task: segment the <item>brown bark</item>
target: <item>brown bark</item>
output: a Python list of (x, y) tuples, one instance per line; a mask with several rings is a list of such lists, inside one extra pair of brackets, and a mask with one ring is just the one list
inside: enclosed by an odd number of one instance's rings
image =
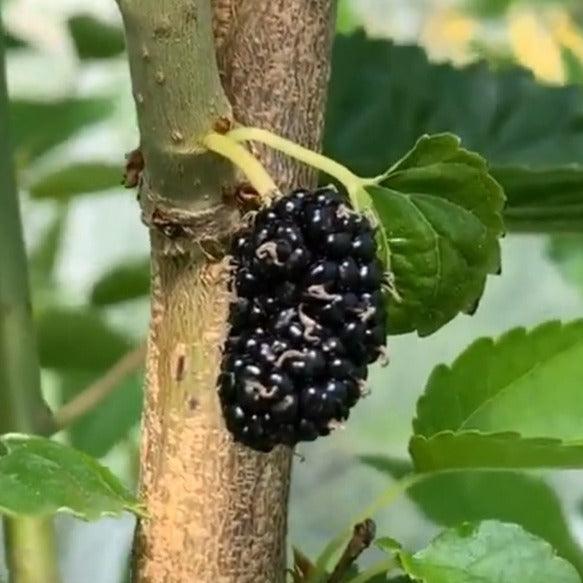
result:
[[(222, 188), (233, 179), (214, 156), (202, 155), (197, 141), (219, 118), (231, 115), (209, 72), (199, 77), (200, 67), (213, 67), (204, 35), (209, 0), (119, 0), (126, 28), (134, 94), (136, 100), (145, 166), (140, 193), (145, 220), (150, 226), (152, 245), (152, 312), (147, 365), (146, 403), (143, 421), (140, 492), (150, 517), (140, 523), (136, 537), (134, 581), (141, 583), (283, 583), (285, 576), (285, 542), (291, 451), (281, 447), (269, 454), (256, 453), (233, 442), (224, 425), (215, 389), (228, 311), (227, 272), (219, 242), (233, 229), (233, 211), (221, 203)], [(218, 54), (224, 86), (238, 122), (263, 126), (313, 147), (320, 144), (331, 32), (330, 0), (240, 0), (232, 4), (215, 0)], [(261, 156), (279, 185), (313, 184), (314, 177), (282, 158), (261, 150)]]
[[(271, 130), (311, 149), (318, 150), (321, 145), (330, 62), (331, 42), (335, 24), (333, 0), (213, 0), (219, 67), (224, 88), (231, 103), (236, 121), (242, 125), (260, 127)], [(286, 157), (263, 148), (258, 148), (261, 157), (282, 189), (295, 185), (314, 185), (315, 172), (298, 165)]]

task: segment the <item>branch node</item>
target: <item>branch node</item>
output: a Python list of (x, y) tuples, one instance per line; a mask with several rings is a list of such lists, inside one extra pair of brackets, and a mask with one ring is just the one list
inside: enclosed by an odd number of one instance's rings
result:
[(372, 519), (368, 518), (362, 522), (355, 525), (352, 536), (338, 562), (329, 578), (327, 583), (340, 583), (348, 571), (350, 567), (358, 558), (372, 543), (376, 534), (376, 524)]

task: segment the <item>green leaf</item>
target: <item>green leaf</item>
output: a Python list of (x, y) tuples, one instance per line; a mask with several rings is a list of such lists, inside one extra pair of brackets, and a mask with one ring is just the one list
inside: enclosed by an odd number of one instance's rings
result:
[(30, 255), (29, 262), (33, 290), (36, 294), (39, 288), (50, 288), (53, 284), (54, 274), (61, 247), (63, 232), (64, 227), (67, 219), (68, 211), (66, 206), (59, 205), (52, 220), (40, 238), (39, 242)]
[(61, 169), (41, 178), (29, 187), (32, 198), (39, 199), (52, 199), (60, 201), (66, 201), (76, 196), (98, 192), (117, 187), (121, 185), (122, 170), (119, 166), (96, 162), (88, 162), (86, 163), (76, 163)]
[(509, 203), (504, 215), (505, 223), (514, 231), (539, 231), (554, 232), (578, 230), (583, 229), (583, 166), (579, 164), (571, 164), (566, 166), (532, 168), (521, 166), (502, 166), (491, 169), (493, 176), (504, 187)]
[(539, 84), (528, 70), (518, 67), (499, 70), (491, 70), (487, 63), (481, 62), (462, 68), (430, 62), (422, 48), (411, 46), (398, 46), (387, 40), (368, 38), (361, 32), (349, 36), (339, 35), (335, 39), (326, 123), (325, 150), (331, 157), (345, 164), (360, 175), (374, 175), (381, 171), (388, 160), (395, 160), (414, 143), (420, 135), (447, 132), (458, 134), (466, 147), (477, 152), (494, 165), (554, 166), (578, 162), (578, 153), (583, 151), (583, 88), (577, 86), (561, 87)]
[[(349, 36), (337, 35), (334, 45), (332, 75), (329, 92), (324, 147), (325, 153), (361, 175), (375, 175), (381, 171), (387, 160), (394, 160), (411, 147), (421, 134), (451, 132), (461, 137), (466, 147), (480, 154), (491, 162), (493, 175), (501, 182), (508, 199), (508, 211), (515, 206), (515, 187), (521, 189), (521, 196), (547, 172), (553, 173), (555, 168), (580, 162), (577, 153), (583, 151), (583, 88), (550, 86), (537, 83), (530, 71), (517, 67), (492, 70), (483, 62), (459, 70), (448, 64), (431, 63), (422, 49), (410, 46), (397, 46), (386, 40), (369, 39), (362, 32)], [(561, 182), (553, 183), (552, 176), (547, 179), (546, 198), (548, 203), (563, 206)], [(571, 220), (570, 228), (582, 227), (583, 209), (579, 204), (562, 217)], [(544, 213), (529, 221), (529, 230), (538, 229), (550, 230)], [(579, 192), (583, 181), (583, 169), (580, 165), (572, 170)], [(520, 167), (521, 172), (506, 183), (506, 166)], [(518, 208), (508, 226), (525, 229), (524, 219), (517, 223)]]
[(27, 43), (23, 39), (16, 36), (5, 30), (3, 32), (3, 38), (5, 49), (23, 48), (27, 46)]
[(101, 315), (89, 309), (50, 308), (41, 312), (36, 320), (40, 359), (42, 367), (50, 369), (100, 371), (106, 369), (130, 349), (130, 341), (121, 334), (109, 327)]
[(413, 423), (415, 433), (428, 437), (445, 430), (473, 429), (483, 431), (517, 431), (527, 438), (540, 436), (571, 440), (583, 438), (583, 430), (580, 421), (583, 416), (583, 401), (579, 398), (583, 371), (583, 319), (566, 324), (556, 321), (547, 322), (529, 331), (519, 328), (511, 330), (497, 339), (481, 338), (468, 347), (450, 366), (440, 365), (431, 373), (425, 392), (418, 402), (417, 416)]
[[(497, 471), (471, 470), (428, 474), (408, 488), (407, 495), (429, 519), (443, 526), (452, 527), (465, 521), (474, 522), (491, 519), (518, 524), (528, 531), (548, 541), (560, 555), (576, 566), (579, 572), (583, 574), (583, 552), (572, 536), (559, 499), (552, 488), (540, 477), (512, 471)], [(412, 466), (407, 461), (381, 456), (366, 456), (360, 459), (368, 465), (397, 479), (401, 477), (407, 468), (412, 472)]]
[[(356, 204), (356, 209), (360, 212), (368, 216), (372, 224), (382, 226), (382, 218), (379, 214), (375, 205), (372, 197), (368, 190), (372, 190), (371, 188), (367, 189), (361, 187), (356, 192), (354, 196)], [(375, 238), (378, 250), (377, 254), (386, 272), (391, 270), (391, 254), (387, 237), (386, 229), (380, 228), (376, 230)]]
[(489, 175), (484, 160), (476, 154), (462, 149), (458, 138), (450, 134), (421, 137), (414, 148), (385, 174), (381, 187), (367, 187), (384, 232), (390, 252), (390, 267), (397, 298), (389, 302), (390, 333), (396, 334), (417, 330), (420, 336), (430, 335), (461, 312), (472, 313), (483, 291), (487, 275), (500, 271), (500, 250), (498, 238), (504, 233), (501, 215), (504, 198), (501, 188)]
[(62, 143), (84, 127), (102, 120), (113, 112), (113, 101), (104, 98), (80, 99), (73, 99), (45, 102), (18, 100), (12, 101), (10, 105), (12, 134), (14, 140), (16, 161), (23, 166), (56, 146)]
[(404, 570), (416, 580), (427, 583), (580, 583), (581, 580), (573, 567), (566, 561), (556, 556), (551, 546), (546, 542), (515, 525), (492, 521), (486, 521), (479, 523), (466, 523), (454, 529), (448, 529), (433, 540), (428, 547), (414, 554), (402, 552), (398, 555)]
[(349, 0), (338, 0), (336, 10), (336, 34), (347, 34), (357, 29), (360, 24), (359, 20), (354, 13), (351, 1)]
[(583, 467), (583, 434), (580, 421), (583, 414), (583, 402), (580, 398), (581, 379), (583, 375), (583, 319), (567, 324), (548, 322), (528, 332), (522, 328), (511, 330), (495, 341), (489, 338), (480, 338), (458, 357), (451, 367), (440, 365), (432, 372), (423, 396), (419, 400), (413, 425), (415, 434), (409, 446), (417, 469), (424, 470), (449, 467)]
[(497, 433), (483, 433), (467, 430), (457, 432), (445, 431), (428, 438), (421, 435), (415, 435), (410, 439), (409, 450), (417, 469), (426, 472), (460, 468), (547, 468), (578, 469), (583, 468), (583, 444), (562, 441), (557, 439), (543, 438), (525, 438), (518, 433), (509, 432)]
[(71, 17), (68, 21), (68, 25), (78, 56), (82, 59), (106, 59), (118, 56), (125, 51), (125, 42), (123, 32), (120, 27), (114, 26), (100, 20), (88, 14), (81, 14)]
[(579, 288), (583, 293), (583, 236), (576, 234), (562, 234), (552, 238), (549, 245), (549, 256), (556, 264), (561, 272), (568, 281)]
[(91, 303), (97, 306), (106, 306), (119, 303), (130, 300), (136, 299), (148, 295), (150, 288), (150, 262), (148, 258), (119, 265), (115, 267), (96, 282), (91, 293)]
[(404, 477), (413, 472), (413, 467), (409, 460), (400, 459), (383, 455), (361, 455), (358, 459), (366, 465), (375, 469), (380, 472), (388, 474), (397, 480), (399, 480)]
[(466, 3), (466, 10), (473, 14), (482, 18), (487, 18), (502, 17), (513, 3), (513, 0), (468, 0)]
[(388, 553), (392, 553), (392, 552), (400, 550), (403, 546), (397, 540), (391, 537), (383, 537), (377, 538), (374, 542), (375, 546), (380, 549)]
[(309, 580), (314, 574), (315, 566), (311, 560), (298, 548), (296, 546), (292, 547), (293, 557), (293, 565), (292, 578), (295, 583), (303, 583)]
[(561, 53), (566, 80), (570, 84), (583, 84), (583, 64), (574, 51), (562, 45), (561, 49)]
[[(73, 446), (97, 458), (105, 456), (114, 446), (127, 437), (130, 431), (139, 421), (142, 408), (143, 394), (142, 390), (143, 382), (143, 375), (136, 373), (122, 380), (109, 396), (95, 407), (75, 424), (68, 428), (69, 435)], [(65, 402), (69, 401), (92, 383), (98, 379), (101, 373), (95, 373), (80, 371), (62, 371), (61, 376), (61, 391)]]
[(136, 500), (108, 470), (86, 454), (45, 438), (15, 434), (8, 434), (0, 437), (5, 452), (0, 459), (0, 512), (11, 517), (27, 515), (47, 515), (62, 511), (71, 513), (84, 520), (94, 520), (107, 515), (118, 515), (125, 510), (140, 514), (142, 510)]

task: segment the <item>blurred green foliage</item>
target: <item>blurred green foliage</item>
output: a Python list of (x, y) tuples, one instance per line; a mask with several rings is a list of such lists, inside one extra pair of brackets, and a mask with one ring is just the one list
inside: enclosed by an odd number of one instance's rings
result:
[(28, 163), (56, 146), (61, 144), (76, 133), (84, 129), (90, 124), (103, 120), (113, 112), (113, 101), (103, 98), (69, 98), (56, 101), (45, 102), (35, 101), (15, 100), (11, 101), (11, 124), (16, 162), (20, 166)]
[(82, 59), (107, 59), (118, 56), (125, 50), (125, 44), (123, 32), (116, 26), (103, 22), (88, 14), (78, 14), (69, 18), (68, 23), (70, 33), (78, 55)]
[[(583, 100), (581, 64), (568, 49), (563, 54), (571, 87), (543, 87), (525, 70), (505, 67), (495, 72), (484, 62), (459, 70), (448, 64), (432, 64), (419, 47), (397, 46), (386, 40), (371, 40), (362, 32), (336, 38), (325, 142), (326, 152), (359, 172), (372, 175), (384, 170), (384, 163), (397, 160), (422, 134), (450, 131), (462, 136), (464, 146), (474, 149), (493, 163), (493, 175), (505, 186), (509, 199), (508, 218), (530, 217), (530, 229), (545, 221), (570, 226), (581, 219), (583, 206), (583, 172), (577, 154), (583, 150)], [(133, 301), (147, 296), (149, 289), (149, 266), (147, 258), (114, 264), (95, 280), (86, 298), (69, 303), (59, 283), (56, 271), (63, 248), (64, 233), (71, 208), (80, 197), (118, 186), (122, 167), (95, 159), (52, 164), (46, 155), (115, 113), (115, 96), (82, 97), (74, 96), (43, 101), (13, 99), (12, 123), (18, 167), (30, 197), (53, 205), (54, 214), (29, 254), (42, 366), (55, 375), (56, 402), (67, 402), (102, 375), (137, 342), (111, 322), (115, 310), (125, 311)], [(583, 574), (583, 557), (556, 492), (542, 478), (512, 471), (465, 471), (435, 475), (413, 486), (407, 494), (424, 516), (440, 526), (453, 527), (464, 521), (497, 520), (515, 523), (548, 541)], [(139, 420), (142, 397), (142, 372), (128, 376), (104, 402), (65, 433), (73, 446), (96, 457), (107, 456), (117, 446), (124, 443)], [(124, 43), (122, 29), (81, 13), (66, 22), (81, 66), (123, 55)], [(548, 253), (570, 281), (583, 290), (583, 242), (577, 234), (554, 237)], [(552, 368), (548, 374), (553, 381), (553, 398), (562, 402), (562, 411), (577, 417), (576, 380), (582, 378), (575, 358), (572, 365)], [(467, 7), (475, 14), (488, 18), (499, 17), (513, 3), (509, 0), (468, 0)], [(387, 475), (387, 480), (404, 476), (410, 469), (408, 462), (383, 457), (365, 460)], [(513, 534), (508, 545), (534, 544), (537, 570), (545, 572), (548, 548), (519, 534)], [(349, 4), (341, 1), (337, 24), (342, 32), (352, 32), (358, 26)], [(76, 510), (86, 517), (111, 508), (106, 494), (97, 505), (87, 501)], [(470, 372), (446, 387), (474, 388), (480, 384)], [(445, 421), (456, 405), (433, 404), (435, 412)], [(561, 426), (543, 428), (539, 418), (536, 433), (562, 435)], [(464, 447), (468, 457), (475, 458), (483, 436)], [(7, 38), (10, 49), (26, 49), (26, 43), (14, 37)], [(509, 363), (499, 359), (498, 366), (507, 372), (513, 369)], [(522, 346), (520, 359), (528, 360), (529, 346)], [(509, 402), (507, 409), (522, 410), (519, 402)], [(445, 449), (444, 457), (451, 460), (452, 449)], [(557, 451), (551, 448), (547, 455), (556, 459)], [(480, 367), (488, 355), (479, 353)], [(518, 352), (511, 352), (509, 360), (517, 359)], [(557, 345), (564, 347), (562, 333)], [(33, 166), (41, 162), (41, 173)], [(444, 184), (451, 184), (444, 172)], [(384, 574), (370, 581), (384, 580)]]

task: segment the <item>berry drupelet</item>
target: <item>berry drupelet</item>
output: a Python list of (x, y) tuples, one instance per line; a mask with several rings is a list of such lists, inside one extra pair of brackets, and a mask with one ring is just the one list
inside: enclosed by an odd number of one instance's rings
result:
[(259, 451), (269, 451), (278, 443), (290, 446), (328, 434), (349, 417), (349, 411), (364, 393), (368, 365), (383, 354), (386, 340), (386, 316), (382, 290), (383, 269), (376, 257), (374, 230), (367, 218), (351, 209), (344, 197), (330, 186), (315, 191), (295, 190), (257, 213), (252, 224), (242, 229), (234, 238), (231, 250), (234, 273), (232, 284), (233, 299), (230, 309), (230, 332), (225, 346), (219, 385), (219, 393), (227, 426), (237, 440)]

